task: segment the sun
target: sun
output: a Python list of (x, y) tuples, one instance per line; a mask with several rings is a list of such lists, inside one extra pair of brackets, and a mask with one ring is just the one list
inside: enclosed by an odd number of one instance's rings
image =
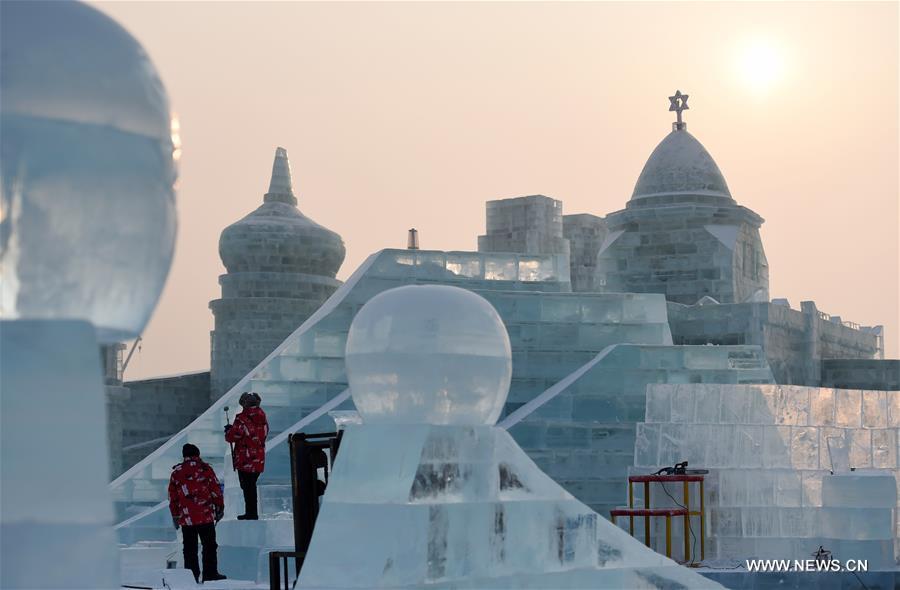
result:
[(767, 92), (778, 82), (782, 75), (784, 66), (783, 52), (773, 41), (765, 39), (754, 39), (744, 44), (740, 49), (738, 56), (738, 73), (743, 83), (752, 90), (761, 93)]

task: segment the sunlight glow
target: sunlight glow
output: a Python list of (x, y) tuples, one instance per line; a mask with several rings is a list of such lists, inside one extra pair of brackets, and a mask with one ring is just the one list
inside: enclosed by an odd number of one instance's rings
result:
[(764, 39), (755, 39), (745, 44), (740, 51), (738, 61), (738, 73), (744, 84), (756, 92), (766, 92), (780, 79), (783, 72), (784, 61), (782, 51), (771, 41)]

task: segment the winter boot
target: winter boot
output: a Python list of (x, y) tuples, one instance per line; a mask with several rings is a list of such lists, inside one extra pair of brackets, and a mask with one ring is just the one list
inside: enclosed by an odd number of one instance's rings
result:
[(211, 581), (224, 580), (228, 578), (220, 573), (215, 572), (208, 574), (204, 572), (203, 577), (203, 582)]

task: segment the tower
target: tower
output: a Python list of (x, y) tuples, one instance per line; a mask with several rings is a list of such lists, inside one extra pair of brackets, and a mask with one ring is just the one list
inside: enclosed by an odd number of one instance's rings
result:
[(344, 259), (345, 247), (340, 236), (309, 219), (297, 209), (287, 151), (279, 146), (275, 153), (270, 184), (262, 205), (245, 217), (224, 229), (219, 240), (219, 253), (227, 272), (218, 279), (222, 289), (222, 297), (209, 303), (216, 322), (211, 336), (211, 399), (217, 399), (249, 372), (310, 316), (342, 284), (334, 278)]
[(670, 110), (678, 114), (672, 130), (654, 149), (638, 178), (633, 194), (625, 209), (610, 214), (606, 217), (609, 232), (598, 252), (595, 286), (599, 291), (662, 293), (671, 301), (692, 305), (707, 296), (721, 303), (734, 303), (752, 300), (768, 300), (768, 267), (759, 232), (763, 219), (753, 211), (736, 203), (718, 166), (703, 145), (687, 131), (687, 125), (682, 120), (682, 111), (687, 109), (688, 95), (678, 92), (670, 98)]

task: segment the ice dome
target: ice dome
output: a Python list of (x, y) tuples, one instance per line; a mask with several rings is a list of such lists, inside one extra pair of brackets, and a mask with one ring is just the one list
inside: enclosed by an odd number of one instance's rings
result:
[(219, 249), (221, 259), (229, 273), (244, 272), (291, 272), (334, 277), (343, 262), (345, 251), (343, 241), (338, 234), (320, 225), (299, 211), (294, 193), (288, 154), (285, 148), (278, 147), (275, 154), (270, 184), (262, 205), (240, 220), (225, 228), (220, 236)]
[(176, 226), (174, 190), (178, 144), (165, 91), (156, 70), (139, 43), (117, 23), (94, 8), (78, 2), (3, 2), (0, 6), (0, 76), (2, 143), (0, 168), (0, 315), (7, 319), (82, 319), (93, 323), (100, 341), (122, 341), (141, 333), (160, 295), (173, 255)]
[(723, 175), (709, 153), (697, 139), (683, 128), (673, 130), (660, 142), (648, 158), (635, 186), (632, 199), (670, 195), (694, 195), (720, 197), (731, 199), (731, 195)]
[(357, 314), (350, 327), (346, 349), (346, 369), (354, 403), (365, 423), (464, 425), (493, 425), (499, 416), (507, 396), (512, 372), (511, 349), (505, 326), (495, 309), (485, 299), (470, 291), (456, 287), (432, 285), (411, 285), (388, 290), (370, 299)]

